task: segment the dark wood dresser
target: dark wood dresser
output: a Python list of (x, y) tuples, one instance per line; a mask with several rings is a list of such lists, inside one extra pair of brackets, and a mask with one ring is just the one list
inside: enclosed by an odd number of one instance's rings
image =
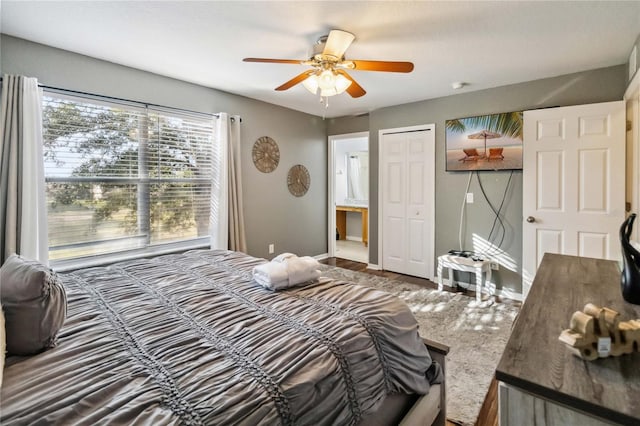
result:
[(499, 411), (500, 425), (588, 425), (617, 424), (640, 425), (640, 353), (599, 359), (589, 362), (572, 355), (566, 345), (558, 340), (561, 331), (568, 328), (572, 313), (581, 310), (589, 303), (619, 311), (621, 320), (640, 319), (640, 306), (629, 304), (622, 299), (620, 287), (620, 267), (613, 261), (553, 254), (545, 254), (527, 298), (515, 323), (510, 337), (496, 371), (496, 377), (499, 382)]

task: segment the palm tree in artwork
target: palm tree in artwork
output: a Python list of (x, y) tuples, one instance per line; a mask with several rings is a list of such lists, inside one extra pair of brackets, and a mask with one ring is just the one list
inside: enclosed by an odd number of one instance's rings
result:
[(466, 127), (464, 123), (463, 122), (464, 119), (454, 119), (450, 120), (446, 120), (445, 125), (447, 133), (448, 132), (457, 133), (461, 133), (465, 131)]
[(505, 113), (479, 116), (459, 119), (449, 120), (446, 121), (446, 131), (456, 133), (463, 133), (468, 128), (474, 129), (481, 128), (490, 132), (498, 133), (506, 137), (523, 140), (523, 116), (522, 112), (511, 112)]

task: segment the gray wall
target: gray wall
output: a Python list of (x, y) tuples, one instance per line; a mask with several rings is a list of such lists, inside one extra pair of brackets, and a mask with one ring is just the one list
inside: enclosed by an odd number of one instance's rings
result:
[(369, 121), (370, 117), (367, 113), (366, 115), (352, 116), (336, 118), (331, 118), (326, 120), (327, 125), (328, 135), (337, 135), (369, 131)]
[[(327, 150), (325, 123), (321, 118), (239, 96), (196, 85), (8, 36), (2, 35), (0, 41), (0, 69), (2, 73), (15, 74), (37, 77), (41, 84), (55, 87), (209, 113), (226, 112), (242, 116), (242, 171), (248, 250), (254, 256), (268, 257), (268, 244), (274, 243), (276, 253), (288, 251), (304, 255), (319, 255), (327, 252), (326, 231), (327, 227), (326, 208), (327, 180), (326, 176)], [(278, 168), (270, 174), (263, 174), (254, 167), (251, 157), (252, 145), (257, 138), (266, 135), (272, 137), (279, 144), (281, 156)], [(311, 187), (305, 197), (297, 198), (289, 193), (286, 184), (286, 176), (289, 168), (296, 164), (303, 164), (308, 168), (311, 178)]]
[[(205, 112), (223, 111), (243, 116), (242, 151), (245, 210), (249, 253), (267, 258), (268, 243), (275, 243), (276, 252), (289, 251), (309, 255), (326, 253), (327, 134), (334, 135), (365, 131), (370, 131), (370, 263), (378, 264), (378, 191), (378, 131), (382, 129), (436, 123), (436, 256), (458, 246), (458, 217), (468, 173), (445, 173), (444, 120), (453, 118), (530, 109), (601, 102), (622, 99), (629, 69), (624, 65), (441, 98), (380, 109), (367, 115), (326, 120), (273, 105), (61, 50), (2, 35), (0, 42), (0, 63), (2, 72), (37, 77), (42, 84), (63, 88)], [(514, 261), (513, 271), (503, 268), (495, 275), (498, 286), (520, 292), (522, 217), (522, 172), (515, 172), (504, 208), (507, 233), (502, 247)], [(476, 203), (467, 206), (464, 248), (472, 248), (471, 235), (487, 238), (493, 221), (493, 214), (483, 200), (474, 177), (470, 191), (474, 192)], [(271, 136), (279, 143), (282, 161), (274, 173), (263, 174), (256, 170), (251, 161), (251, 150), (254, 140), (263, 135)], [(286, 173), (291, 166), (299, 163), (305, 165), (311, 173), (311, 188), (305, 197), (296, 198), (289, 194), (286, 185)], [(510, 172), (485, 172), (480, 175), (491, 201), (498, 205)]]
[[(594, 103), (622, 99), (626, 83), (626, 69), (624, 65), (473, 92), (386, 108), (370, 112), (368, 127), (362, 121), (351, 118), (328, 120), (328, 135), (368, 130), (370, 134), (370, 263), (378, 264), (378, 190), (378, 130), (384, 129), (436, 123), (436, 227), (435, 256), (458, 248), (459, 212), (469, 173), (445, 173), (445, 120), (478, 115), (560, 106)], [(513, 261), (512, 270), (503, 267), (493, 276), (498, 287), (521, 293), (522, 231), (522, 173), (518, 171), (513, 174), (512, 182), (503, 208), (507, 232), (502, 247)], [(467, 205), (464, 227), (465, 232), (464, 249), (473, 249), (472, 234), (487, 240), (495, 216), (483, 198), (474, 175), (470, 191), (475, 195), (475, 203)], [(510, 172), (481, 172), (480, 176), (488, 197), (494, 205), (499, 206)]]

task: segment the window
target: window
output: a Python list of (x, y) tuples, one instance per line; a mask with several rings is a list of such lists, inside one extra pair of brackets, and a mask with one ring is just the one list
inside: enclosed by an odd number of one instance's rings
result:
[(212, 170), (212, 149), (214, 141), (213, 117), (166, 109), (154, 109), (141, 105), (107, 102), (90, 98), (73, 97), (47, 92), (43, 102), (43, 129), (49, 236), (49, 256), (52, 261), (83, 258), (127, 251), (149, 252), (161, 248), (208, 244)]

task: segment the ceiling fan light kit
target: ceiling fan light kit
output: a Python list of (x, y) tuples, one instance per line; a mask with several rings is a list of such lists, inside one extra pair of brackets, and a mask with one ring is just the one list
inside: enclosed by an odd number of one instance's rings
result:
[(286, 90), (300, 83), (311, 93), (316, 94), (320, 91), (321, 102), (328, 106), (328, 98), (342, 93), (346, 91), (351, 97), (356, 98), (363, 96), (367, 92), (344, 70), (367, 71), (394, 72), (408, 73), (412, 71), (414, 67), (412, 62), (377, 61), (359, 60), (345, 60), (344, 53), (355, 39), (354, 35), (348, 32), (340, 30), (331, 30), (328, 36), (324, 36), (319, 39), (313, 50), (313, 54), (309, 60), (300, 60), (257, 58), (243, 58), (244, 62), (252, 62), (294, 64), (308, 65), (313, 68), (298, 75), (275, 89), (279, 91)]
[(333, 70), (327, 69), (317, 74), (312, 74), (302, 82), (304, 87), (315, 96), (320, 88), (320, 96), (323, 97), (333, 96), (342, 93), (353, 83), (341, 74), (336, 74)]

